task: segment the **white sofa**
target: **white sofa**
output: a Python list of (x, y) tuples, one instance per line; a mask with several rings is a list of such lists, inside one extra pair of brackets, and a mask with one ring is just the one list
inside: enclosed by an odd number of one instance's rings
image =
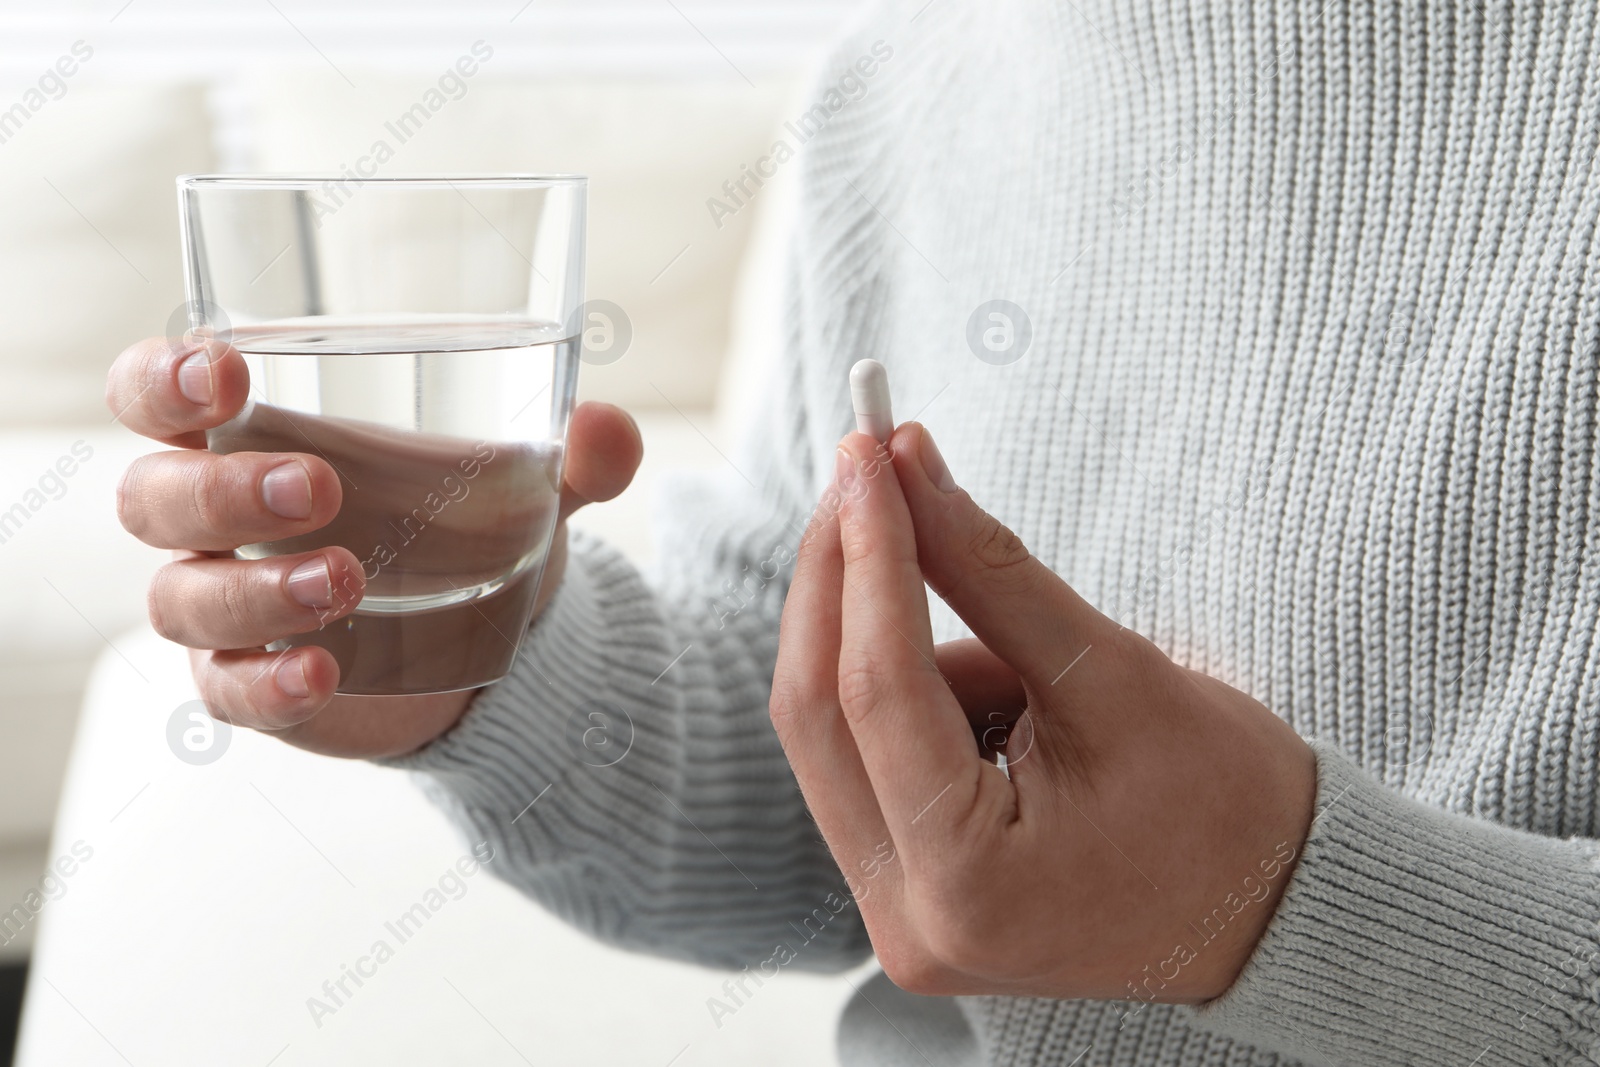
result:
[[(164, 555), (123, 535), (109, 506), (121, 467), (151, 446), (113, 424), (102, 400), (106, 367), (129, 340), (163, 331), (170, 313), (183, 299), (172, 174), (212, 166), (211, 129), (202, 92), (194, 86), (148, 85), (101, 92), (79, 86), (35, 115), (0, 150), (0, 200), (15, 207), (0, 216), (0, 492), (0, 902), (18, 902), (40, 874), (74, 723), (89, 667), (111, 640), (143, 620), (143, 586)], [(32, 927), (0, 933), (0, 961), (27, 954)]]
[[(212, 165), (210, 120), (199, 88), (147, 86), (71, 96), (0, 156), (0, 181), (27, 182), (25, 168), (47, 158), (66, 197), (0, 238), (0, 276), (31, 248), (75, 247), (31, 307), (17, 300), (6, 315), (42, 320), (26, 351), (0, 339), (0, 364), (10, 389), (0, 439), (0, 512), (82, 441), (93, 453), (0, 549), (0, 761), (0, 902), (38, 901), (37, 914), (4, 949), (34, 953), (18, 1064), (320, 1064), (324, 1063), (831, 1064), (832, 1020), (853, 979), (785, 974), (719, 1027), (706, 1008), (723, 975), (618, 953), (586, 940), (480, 872), (331, 1015), (310, 1010), (394, 919), (440, 882), (466, 849), (400, 774), (306, 755), (261, 736), (235, 730), (221, 759), (199, 767), (176, 758), (167, 741), (172, 721), (195, 696), (183, 655), (142, 626), (144, 583), (163, 557), (121, 533), (113, 515), (114, 482), (129, 458), (153, 447), (114, 426), (99, 407), (100, 380), (120, 346), (162, 329), (178, 301), (171, 175)], [(619, 302), (633, 318), (635, 345), (617, 364), (585, 369), (582, 393), (628, 404), (646, 432), (646, 466), (634, 491), (580, 519), (643, 562), (649, 557), (649, 491), (662, 470), (719, 465), (729, 422), (716, 402), (729, 381), (749, 381), (772, 315), (772, 219), (754, 223), (782, 194), (716, 229), (702, 201), (764, 147), (790, 93), (771, 89), (741, 93), (673, 83), (486, 84), (452, 105), (459, 111), (408, 146), (407, 171), (584, 170), (593, 175), (589, 295)], [(313, 83), (295, 76), (255, 84), (254, 152), (260, 169), (334, 169), (368, 142), (372, 118), (415, 93), (414, 78), (364, 74), (366, 111), (331, 111)], [(87, 666), (96, 659), (52, 838), (48, 829)], [(86, 144), (119, 113), (118, 157), (65, 151), (66, 142)], [(118, 202), (103, 201), (108, 171), (149, 180)], [(62, 315), (61, 292), (78, 293), (93, 313)], [(75, 284), (86, 260), (97, 259), (94, 292)]]

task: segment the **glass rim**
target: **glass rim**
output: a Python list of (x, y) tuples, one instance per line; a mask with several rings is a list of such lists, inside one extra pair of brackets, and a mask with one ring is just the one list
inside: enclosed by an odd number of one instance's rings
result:
[(532, 188), (587, 185), (588, 175), (572, 173), (499, 173), (425, 174), (364, 177), (331, 172), (285, 172), (281, 173), (194, 173), (177, 175), (178, 187), (217, 186), (259, 189), (320, 189), (328, 183), (367, 185), (372, 184), (417, 188), (447, 188), (462, 184), (475, 187)]

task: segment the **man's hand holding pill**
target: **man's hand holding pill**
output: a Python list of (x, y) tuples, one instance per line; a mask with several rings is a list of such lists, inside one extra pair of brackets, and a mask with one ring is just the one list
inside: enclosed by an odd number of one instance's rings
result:
[[(839, 506), (819, 509), (801, 550), (785, 608), (771, 716), (816, 820), (854, 891), (880, 961), (893, 981), (912, 992), (1201, 1002), (1227, 991), (1255, 947), (1288, 881), (1311, 821), (1316, 775), (1314, 754), (1290, 727), (1249, 696), (1173, 662), (1151, 643), (1094, 610), (957, 486), (926, 429), (908, 422), (885, 445), (861, 432), (844, 438), (838, 456)], [(966, 622), (978, 639), (933, 645), (924, 581)]]

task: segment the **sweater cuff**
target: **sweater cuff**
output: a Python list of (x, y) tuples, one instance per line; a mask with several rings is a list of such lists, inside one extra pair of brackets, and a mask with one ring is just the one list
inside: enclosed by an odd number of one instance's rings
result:
[(1333, 746), (1318, 741), (1318, 811), (1291, 881), (1262, 940), (1232, 989), (1197, 1011), (1205, 1025), (1312, 1062), (1398, 1065), (1598, 1062), (1596, 1040), (1597, 936), (1600, 904), (1592, 844), (1535, 836), (1419, 803), (1377, 783)]
[[(454, 805), (477, 809), (483, 814), (515, 818), (541, 789), (578, 769), (608, 766), (627, 754), (634, 735), (629, 715), (606, 698), (613, 685), (645, 670), (659, 655), (626, 655), (628, 648), (657, 644), (646, 631), (655, 618), (649, 597), (634, 593), (627, 566), (611, 548), (575, 532), (561, 586), (521, 640), (517, 657), (507, 676), (480, 692), (455, 727), (414, 753), (380, 762), (403, 770), (420, 771), (445, 790)], [(652, 680), (643, 674), (641, 686)]]

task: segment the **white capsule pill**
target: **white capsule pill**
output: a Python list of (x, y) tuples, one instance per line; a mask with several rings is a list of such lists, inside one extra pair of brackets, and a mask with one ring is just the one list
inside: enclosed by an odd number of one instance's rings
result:
[(886, 443), (892, 435), (894, 427), (886, 368), (876, 360), (868, 358), (856, 362), (850, 371), (850, 387), (858, 431)]

